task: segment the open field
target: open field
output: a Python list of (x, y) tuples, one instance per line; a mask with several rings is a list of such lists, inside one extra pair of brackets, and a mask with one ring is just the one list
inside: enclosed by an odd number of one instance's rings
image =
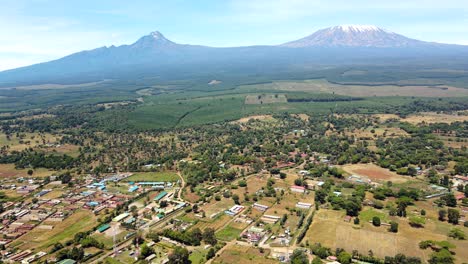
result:
[(179, 180), (179, 178), (177, 174), (173, 172), (168, 171), (166, 172), (141, 172), (135, 173), (131, 176), (125, 179), (124, 181), (128, 182), (133, 181), (131, 182), (146, 181), (162, 181), (173, 182)]
[(216, 237), (221, 240), (224, 241), (230, 241), (235, 239), (240, 236), (240, 235), (243, 230), (236, 228), (233, 227), (229, 225), (227, 225), (227, 226), (217, 232), (216, 233)]
[[(385, 96), (407, 96), (430, 97), (459, 97), (468, 96), (468, 90), (466, 89), (447, 86), (413, 86), (409, 85), (405, 86), (387, 85), (344, 85), (331, 83), (325, 80), (322, 79), (318, 80), (292, 81), (276, 81), (271, 83), (251, 85), (262, 90), (269, 90), (273, 89), (283, 91), (296, 91), (309, 92), (332, 93), (351, 96), (362, 97)], [(242, 86), (246, 88), (253, 88), (251, 87)]]
[(260, 250), (253, 248), (249, 247), (245, 247), (238, 245), (229, 245), (221, 254), (214, 259), (212, 263), (219, 264), (227, 263), (246, 264), (258, 263), (261, 264), (269, 264), (278, 263), (278, 260), (269, 259), (265, 256), (268, 256), (269, 252), (267, 249), (263, 254), (258, 251)]
[(0, 133), (0, 147), (7, 146), (9, 147), (9, 150), (14, 151), (12, 150), (20, 151), (29, 148), (34, 147), (48, 143), (54, 143), (58, 141), (58, 137), (50, 134), (28, 133), (20, 133), (19, 137), (15, 134), (11, 135), (8, 139), (5, 133)]
[(387, 169), (382, 168), (374, 164), (353, 164), (341, 166), (342, 169), (350, 174), (362, 176), (366, 177), (374, 181), (391, 181), (395, 183), (399, 183), (406, 182), (412, 178), (399, 175)]
[[(350, 132), (346, 132), (346, 135), (350, 136), (354, 136), (358, 138), (373, 138), (376, 136), (385, 136), (385, 138), (391, 137), (395, 137), (408, 136), (409, 134), (405, 131), (404, 130), (397, 127), (379, 127), (381, 128), (377, 128), (355, 129), (354, 131)], [(375, 130), (372, 133), (371, 130)]]
[[(13, 178), (24, 177), (29, 177), (28, 173), (27, 175), (28, 169), (15, 169), (15, 165), (13, 164), (0, 164), (0, 178), (8, 178), (15, 177)], [(44, 177), (53, 175), (57, 171), (54, 171), (42, 168), (39, 168), (34, 170), (32, 177)]]
[(412, 114), (405, 118), (400, 120), (402, 121), (414, 124), (425, 123), (448, 123), (468, 121), (468, 115), (465, 110), (464, 114), (447, 114), (431, 112), (427, 112), (415, 114)]
[(247, 95), (245, 99), (245, 104), (262, 104), (281, 103), (286, 103), (287, 99), (285, 95), (283, 94), (263, 94), (259, 95)]
[(316, 212), (312, 223), (303, 240), (304, 242), (308, 240), (311, 244), (319, 242), (324, 246), (329, 247), (333, 249), (336, 248), (336, 240), (334, 235), (336, 232), (338, 226), (345, 222), (342, 220), (345, 215), (344, 211), (323, 210), (323, 209)]
[(62, 222), (56, 224), (52, 230), (43, 230), (36, 228), (29, 232), (25, 235), (16, 240), (21, 243), (20, 248), (24, 249), (28, 249), (34, 248), (42, 250), (45, 250), (49, 247), (58, 242), (63, 242), (67, 240), (72, 239), (76, 233), (86, 231), (90, 229), (97, 224), (96, 218), (92, 212), (85, 210), (79, 210), (69, 217)]
[(234, 121), (236, 123), (246, 123), (251, 120), (268, 120), (266, 121), (274, 120), (274, 118), (270, 115), (254, 115), (250, 116), (244, 117), (238, 120)]
[(207, 218), (202, 219), (198, 218), (195, 219), (200, 220), (191, 228), (199, 228), (203, 230), (207, 228), (212, 228), (216, 230), (217, 230), (222, 227), (231, 220), (233, 218), (223, 213), (217, 217), (213, 219)]
[(223, 212), (231, 207), (235, 204), (233, 200), (230, 198), (226, 198), (222, 197), (220, 201), (215, 201), (217, 200), (213, 199), (208, 203), (202, 206), (201, 205), (201, 209), (205, 211), (206, 215), (208, 218), (212, 215), (219, 213), (223, 213)]
[[(409, 225), (408, 220), (404, 218), (392, 217), (392, 220), (399, 222), (399, 233), (389, 233), (386, 226), (375, 227), (366, 221), (370, 221), (373, 216), (380, 216), (385, 222), (388, 216), (383, 216), (384, 212), (379, 212), (374, 209), (365, 210), (360, 213), (361, 225), (356, 225), (342, 221), (345, 212), (321, 209), (317, 212), (304, 240), (309, 240), (309, 244), (319, 242), (323, 245), (332, 249), (339, 248), (343, 248), (349, 252), (357, 249), (360, 253), (367, 254), (370, 249), (378, 257), (392, 256), (398, 253), (402, 253), (408, 256), (415, 256), (427, 261), (430, 255), (430, 251), (424, 251), (419, 249), (418, 243), (423, 240), (434, 240), (438, 241), (447, 240), (447, 233), (453, 226), (449, 224), (432, 219), (436, 214), (429, 213), (431, 219), (426, 221), (425, 228), (414, 228)], [(463, 241), (449, 239), (450, 242), (456, 245), (456, 257), (460, 260), (467, 259), (468, 255), (465, 249), (468, 244), (468, 241)], [(435, 209), (428, 207), (423, 207), (429, 211)], [(458, 227), (463, 229), (466, 233), (468, 228)]]

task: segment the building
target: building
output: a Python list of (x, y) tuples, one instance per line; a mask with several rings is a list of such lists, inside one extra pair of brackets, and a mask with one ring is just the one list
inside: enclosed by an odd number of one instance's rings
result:
[(261, 211), (265, 211), (269, 208), (268, 206), (257, 203), (254, 203), (252, 206), (253, 208), (258, 210)]
[(231, 216), (234, 216), (241, 212), (246, 207), (239, 205), (235, 205), (229, 209), (225, 211), (225, 213)]
[(279, 216), (267, 215), (263, 215), (261, 218), (262, 221), (267, 223), (270, 224), (275, 224), (280, 218)]
[(290, 190), (294, 192), (303, 193), (305, 192), (305, 187), (294, 185), (290, 187)]
[(136, 192), (134, 191), (138, 190), (139, 186), (135, 185), (134, 185), (130, 187), (128, 191), (129, 192)]
[(110, 227), (110, 225), (109, 224), (106, 224), (102, 225), (96, 229), (100, 232), (101, 233), (102, 233), (109, 229)]
[(458, 175), (454, 176), (452, 180), (454, 184), (455, 187), (461, 184), (464, 185), (468, 184), (468, 176), (465, 176)]
[(77, 262), (71, 259), (65, 259), (59, 262), (56, 263), (58, 264), (74, 264)]
[(114, 218), (113, 219), (112, 221), (115, 222), (119, 222), (123, 220), (130, 215), (128, 214), (130, 213), (123, 213)]
[(153, 200), (157, 202), (158, 202), (168, 194), (166, 191), (163, 191), (157, 195)]
[(310, 203), (298, 202), (295, 207), (301, 209), (307, 209), (307, 210), (311, 208), (312, 204)]

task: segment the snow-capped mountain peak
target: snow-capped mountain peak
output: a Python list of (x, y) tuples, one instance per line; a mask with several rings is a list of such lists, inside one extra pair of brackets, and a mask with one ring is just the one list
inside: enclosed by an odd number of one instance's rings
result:
[(162, 47), (169, 47), (176, 46), (177, 44), (167, 39), (163, 34), (158, 31), (154, 31), (147, 35), (142, 37), (136, 42), (131, 45), (135, 48), (143, 48)]
[(374, 25), (340, 25), (338, 26), (332, 27), (335, 29), (339, 29), (346, 32), (352, 32), (350, 31), (357, 32), (376, 31), (386, 31)]
[(282, 46), (289, 47), (311, 47), (315, 46), (330, 47), (377, 47), (381, 48), (388, 47), (405, 47), (421, 45), (423, 42), (400, 35), (373, 25), (340, 25), (319, 30), (313, 34), (301, 39), (283, 44)]
[(155, 39), (157, 40), (162, 39), (166, 39), (163, 34), (158, 31), (153, 31), (155, 32), (151, 32), (150, 35), (151, 36)]

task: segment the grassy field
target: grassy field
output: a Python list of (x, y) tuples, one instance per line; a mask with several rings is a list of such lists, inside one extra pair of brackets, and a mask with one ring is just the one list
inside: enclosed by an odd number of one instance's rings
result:
[(228, 221), (232, 219), (231, 217), (225, 214), (222, 214), (217, 217), (213, 219), (207, 218), (199, 219), (198, 223), (193, 226), (192, 228), (199, 228), (202, 230), (203, 230), (207, 228), (212, 228), (216, 230), (217, 230), (226, 224)]
[(413, 86), (409, 85), (405, 86), (387, 85), (344, 85), (331, 83), (323, 79), (319, 80), (294, 81), (277, 81), (265, 84), (255, 84), (254, 87), (243, 87), (249, 89), (256, 88), (260, 90), (300, 91), (305, 92), (336, 93), (334, 94), (362, 97), (385, 96), (409, 96), (432, 97), (453, 97), (468, 96), (468, 90), (461, 88), (446, 86)]
[(74, 214), (67, 218), (62, 222), (56, 224), (52, 230), (48, 230), (34, 229), (18, 239), (18, 242), (22, 242), (20, 248), (24, 249), (28, 249), (34, 248), (42, 250), (45, 250), (52, 245), (58, 242), (63, 242), (67, 240), (72, 239), (76, 233), (86, 231), (90, 229), (97, 224), (97, 220), (93, 213), (87, 210), (77, 210)]
[(372, 221), (373, 217), (379, 217), (382, 223), (383, 222), (387, 222), (388, 215), (386, 213), (379, 211), (376, 210), (372, 208), (369, 209), (365, 210), (364, 210), (359, 213), (359, 217), (361, 221), (368, 222)]
[(205, 263), (206, 259), (206, 254), (208, 251), (208, 250), (197, 248), (192, 251), (189, 258), (192, 263), (193, 264), (200, 264)]
[(175, 173), (173, 172), (167, 171), (165, 172), (140, 172), (136, 173), (129, 177), (125, 179), (126, 182), (130, 182), (130, 181), (134, 182), (145, 181), (159, 181), (174, 182), (178, 180), (179, 180), (179, 176)]
[(229, 225), (217, 232), (216, 233), (216, 237), (221, 240), (224, 241), (230, 241), (235, 239), (241, 234), (242, 230), (232, 227)]

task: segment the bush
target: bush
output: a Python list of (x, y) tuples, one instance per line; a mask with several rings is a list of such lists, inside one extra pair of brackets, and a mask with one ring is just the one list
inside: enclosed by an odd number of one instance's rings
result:
[(414, 216), (415, 217), (410, 217), (409, 220), (410, 225), (414, 227), (424, 227), (425, 221), (423, 218)]
[(389, 231), (395, 233), (399, 232), (398, 231), (398, 225), (399, 227), (398, 223), (397, 223), (393, 221), (391, 221), (390, 224)]
[(465, 234), (461, 229), (457, 228), (452, 228), (449, 232), (448, 236), (453, 238), (456, 239), (460, 240), (464, 240), (466, 239), (466, 235)]
[(357, 216), (355, 219), (354, 217), (354, 224), (358, 225), (359, 223), (360, 225), (360, 220)]
[(381, 225), (381, 221), (379, 217), (375, 216), (372, 218), (372, 224), (375, 226), (379, 226)]

